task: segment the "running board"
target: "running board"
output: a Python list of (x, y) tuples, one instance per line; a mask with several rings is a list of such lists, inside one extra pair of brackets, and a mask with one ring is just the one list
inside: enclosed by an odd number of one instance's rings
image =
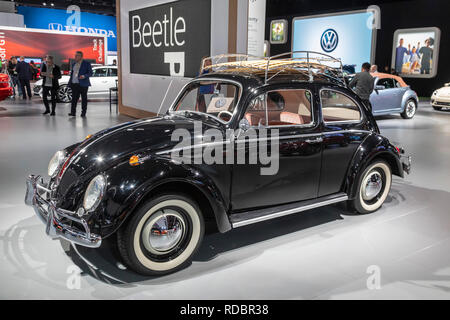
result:
[(344, 193), (339, 193), (311, 200), (309, 200), (273, 207), (232, 214), (230, 220), (233, 228), (236, 228), (264, 221), (304, 211), (332, 204), (348, 200), (348, 195)]

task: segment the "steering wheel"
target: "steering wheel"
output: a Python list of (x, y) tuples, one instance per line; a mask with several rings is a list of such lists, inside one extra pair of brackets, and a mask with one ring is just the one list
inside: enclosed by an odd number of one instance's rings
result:
[(220, 113), (219, 111), (218, 118), (222, 118), (222, 115), (226, 114), (227, 115), (231, 118), (230, 119), (232, 118), (233, 114), (231, 112), (227, 111), (221, 111)]

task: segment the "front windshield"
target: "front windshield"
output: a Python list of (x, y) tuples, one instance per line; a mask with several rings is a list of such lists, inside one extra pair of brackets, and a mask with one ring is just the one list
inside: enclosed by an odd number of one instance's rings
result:
[(226, 123), (230, 121), (238, 102), (239, 96), (239, 88), (234, 84), (222, 81), (200, 81), (189, 84), (172, 111), (181, 112), (193, 112), (208, 115), (218, 119), (221, 121)]

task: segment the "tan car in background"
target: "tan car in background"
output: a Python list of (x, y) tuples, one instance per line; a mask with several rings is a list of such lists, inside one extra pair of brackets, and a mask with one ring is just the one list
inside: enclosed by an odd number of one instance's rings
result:
[(431, 97), (431, 103), (432, 107), (436, 110), (440, 110), (443, 108), (450, 108), (450, 83), (446, 83), (443, 87), (435, 91), (434, 92)]

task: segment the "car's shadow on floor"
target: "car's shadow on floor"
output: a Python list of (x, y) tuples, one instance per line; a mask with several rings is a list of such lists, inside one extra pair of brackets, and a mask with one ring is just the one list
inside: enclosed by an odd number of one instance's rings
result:
[[(432, 190), (409, 185), (403, 181), (394, 183), (391, 192), (382, 209), (375, 214), (359, 216), (347, 212), (342, 204), (324, 207), (232, 230), (224, 234), (214, 233), (206, 235), (200, 248), (193, 260), (193, 265), (173, 274), (161, 277), (145, 277), (125, 268), (117, 252), (114, 238), (105, 241), (99, 249), (91, 249), (70, 245), (67, 241), (59, 240), (68, 257), (82, 271), (82, 275), (108, 284), (129, 287), (144, 285), (158, 285), (186, 280), (244, 263), (262, 254), (269, 249), (288, 244), (293, 241), (309, 241), (314, 236), (317, 240), (328, 238), (340, 232), (340, 228), (353, 227), (376, 220), (403, 214), (422, 205), (427, 204), (422, 210), (430, 210), (434, 203), (438, 204), (449, 197), (447, 192)], [(2, 240), (6, 259), (14, 265), (18, 274), (49, 285), (62, 286), (66, 283), (56, 283), (54, 277), (40, 275), (60, 274), (66, 272), (57, 269), (61, 267), (60, 252), (43, 250), (41, 241), (50, 241), (44, 235), (44, 226), (39, 223), (36, 217), (31, 217), (21, 221), (7, 230)], [(40, 265), (39, 270), (33, 267), (28, 260)]]

